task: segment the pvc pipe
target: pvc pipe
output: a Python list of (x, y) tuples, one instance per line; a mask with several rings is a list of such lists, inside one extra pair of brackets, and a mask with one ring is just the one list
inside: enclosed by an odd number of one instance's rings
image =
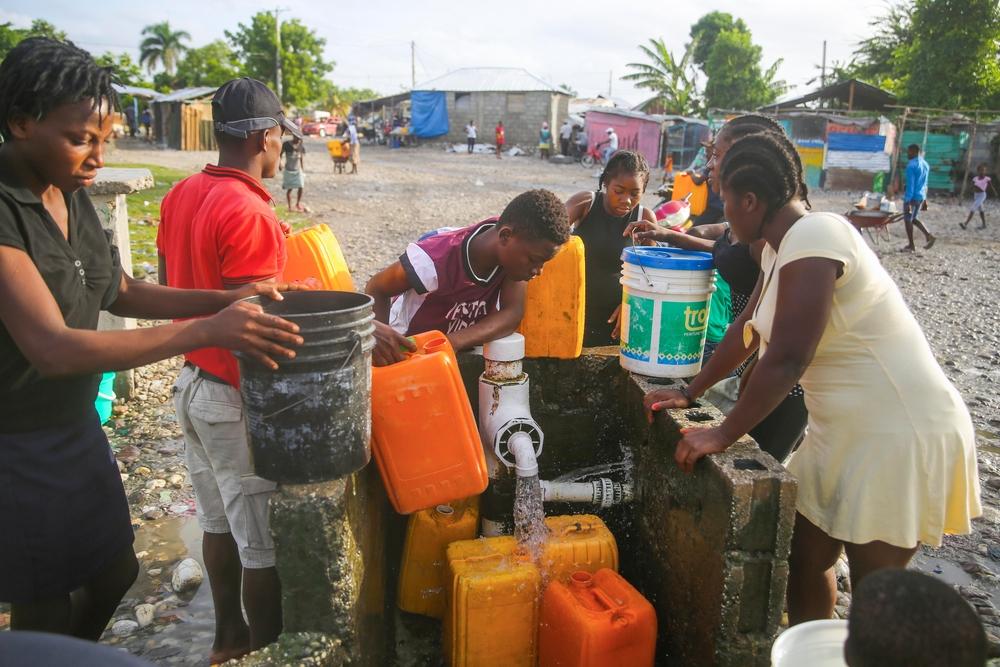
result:
[(593, 504), (604, 508), (633, 501), (633, 488), (631, 484), (622, 484), (606, 478), (600, 478), (589, 482), (563, 482), (541, 481), (543, 502), (573, 502)]
[(534, 447), (531, 436), (527, 433), (523, 432), (519, 432), (511, 435), (508, 443), (508, 447), (515, 459), (515, 469), (518, 477), (530, 477), (538, 475), (538, 467)]

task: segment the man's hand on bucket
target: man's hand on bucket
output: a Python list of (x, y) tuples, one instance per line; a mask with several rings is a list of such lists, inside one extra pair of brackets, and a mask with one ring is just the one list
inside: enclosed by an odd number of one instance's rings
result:
[(312, 290), (322, 287), (319, 281), (313, 278), (309, 278), (303, 281), (296, 281), (291, 283), (279, 282), (271, 280), (248, 284), (233, 291), (234, 301), (257, 296), (265, 296), (277, 301), (283, 300), (282, 292)]

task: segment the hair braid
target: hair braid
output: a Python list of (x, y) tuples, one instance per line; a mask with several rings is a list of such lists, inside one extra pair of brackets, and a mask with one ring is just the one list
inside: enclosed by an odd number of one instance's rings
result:
[(112, 85), (117, 81), (111, 67), (99, 67), (90, 54), (71, 43), (42, 37), (34, 37), (23, 40), (9, 52), (0, 65), (0, 135), (5, 141), (10, 139), (9, 121), (15, 116), (21, 115), (41, 120), (54, 109), (60, 106), (90, 100), (98, 113), (102, 113), (102, 102), (106, 100), (113, 110), (118, 108), (118, 96)]
[(789, 142), (784, 142), (772, 132), (759, 132), (737, 140), (727, 151), (720, 169), (721, 182), (728, 188), (741, 193), (752, 192), (767, 203), (766, 217), (770, 217), (778, 210), (800, 195), (801, 170)]
[(644, 157), (637, 152), (626, 150), (619, 150), (613, 154), (607, 163), (599, 178), (599, 188), (603, 188), (613, 177), (622, 174), (635, 174), (642, 178), (644, 190), (648, 183), (649, 177), (649, 167)]
[(766, 132), (777, 135), (781, 141), (792, 154), (798, 170), (802, 176), (799, 182), (799, 196), (807, 207), (811, 209), (811, 204), (808, 197), (808, 187), (804, 179), (804, 171), (799, 154), (795, 146), (788, 137), (782, 125), (772, 117), (756, 114), (745, 114), (734, 118), (729, 121), (719, 130), (718, 134), (725, 133), (726, 137), (732, 142), (751, 135)]

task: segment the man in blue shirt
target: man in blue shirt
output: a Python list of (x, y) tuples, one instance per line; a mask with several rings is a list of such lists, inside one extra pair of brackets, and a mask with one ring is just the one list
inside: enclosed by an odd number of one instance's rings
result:
[(904, 198), (904, 219), (908, 243), (901, 251), (906, 252), (913, 252), (915, 248), (913, 227), (915, 226), (923, 232), (926, 242), (924, 248), (929, 250), (937, 240), (917, 217), (922, 207), (926, 205), (926, 200), (928, 187), (929, 165), (920, 155), (920, 147), (916, 144), (910, 144), (907, 149), (907, 153), (909, 160), (905, 173), (906, 184)]

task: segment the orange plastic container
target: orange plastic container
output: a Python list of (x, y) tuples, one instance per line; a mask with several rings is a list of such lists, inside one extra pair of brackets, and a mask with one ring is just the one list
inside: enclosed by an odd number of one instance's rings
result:
[(691, 216), (701, 215), (707, 207), (708, 197), (708, 186), (706, 182), (699, 185), (695, 185), (690, 174), (685, 172), (675, 174), (672, 193), (672, 200), (680, 200), (690, 193), (693, 193), (689, 201), (691, 208)]
[(301, 281), (312, 278), (321, 282), (321, 289), (337, 291), (356, 291), (346, 261), (336, 237), (327, 225), (321, 224), (293, 234), (286, 238), (287, 261), (283, 276), (286, 282)]
[(446, 603), (447, 570), (446, 547), (454, 541), (475, 539), (478, 531), (478, 496), (413, 513), (409, 518), (403, 554), (397, 599), (398, 607), (404, 611), (441, 619), (444, 615)]
[(580, 356), (583, 344), (585, 315), (585, 268), (584, 245), (579, 237), (571, 236), (554, 258), (547, 262), (541, 275), (527, 283), (524, 314), (519, 329), (525, 339), (525, 356), (573, 359)]
[(654, 663), (657, 623), (654, 607), (639, 592), (617, 573), (609, 569), (601, 569), (595, 573), (579, 572), (573, 574), (568, 583), (554, 581), (547, 587), (543, 596), (539, 632), (539, 667), (606, 667), (610, 665), (627, 665), (631, 667), (652, 667)]
[(615, 538), (602, 520), (595, 515), (564, 515), (545, 518), (545, 524), (551, 534), (544, 547), (539, 565), (545, 579), (566, 582), (574, 572), (580, 571), (595, 572), (601, 569), (608, 568), (617, 571), (619, 563), (619, 556)]
[(485, 459), (473, 413), (462, 381), (453, 349), (443, 333), (432, 331), (412, 337), (418, 349), (401, 362), (388, 366), (374, 368), (372, 380), (372, 434), (374, 455), (389, 498), (397, 512), (406, 514), (480, 494), (487, 488), (488, 477)]
[(455, 542), (447, 546), (448, 576), (449, 580), (447, 606), (443, 626), (442, 647), (446, 663), (452, 667), (535, 667), (537, 659), (537, 634), (541, 593), (541, 577), (535, 564), (517, 550), (516, 538), (505, 536)]

